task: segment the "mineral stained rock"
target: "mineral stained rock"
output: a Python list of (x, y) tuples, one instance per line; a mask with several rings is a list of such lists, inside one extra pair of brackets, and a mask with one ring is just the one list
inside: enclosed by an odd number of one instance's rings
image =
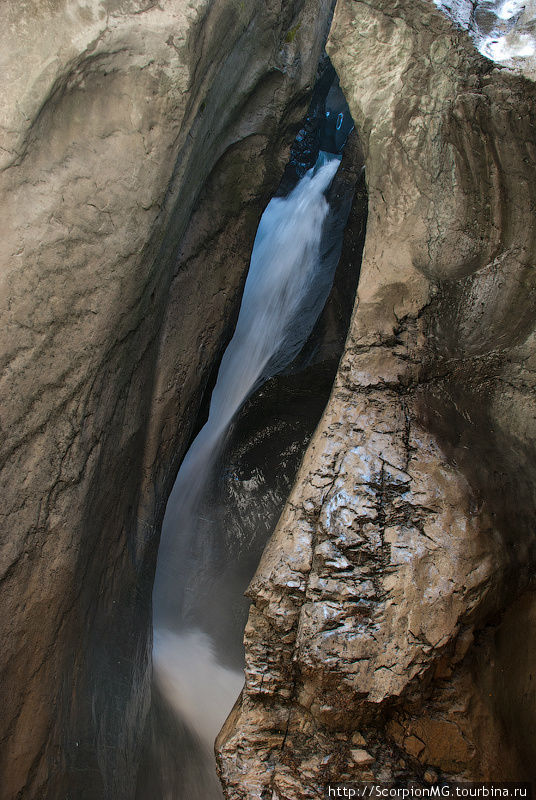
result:
[(534, 219), (536, 192), (536, 86), (526, 78), (498, 68), (478, 54), (468, 36), (426, 0), (338, 0), (327, 46), (364, 147), (369, 203), (368, 225), (358, 296), (345, 350), (328, 406), (311, 442), (286, 507), (248, 591), (253, 602), (245, 635), (246, 685), (216, 744), (227, 798), (249, 800), (323, 798), (329, 782), (371, 779), (528, 779), (535, 760), (536, 697), (532, 679), (534, 596), (529, 580), (536, 556), (534, 533), (536, 452), (535, 353), (536, 288)]
[(290, 142), (305, 112), (333, 5), (325, 0), (256, 3), (252, 0), (67, 0), (20, 2), (1, 3), (0, 26), (3, 78), (0, 93), (0, 190), (3, 228), (0, 244), (1, 383), (0, 442), (2, 536), (0, 554), (1, 798), (118, 800), (133, 797), (140, 737), (149, 702), (150, 596), (159, 518), (192, 428), (204, 385), (232, 324), (258, 219), (282, 172)]

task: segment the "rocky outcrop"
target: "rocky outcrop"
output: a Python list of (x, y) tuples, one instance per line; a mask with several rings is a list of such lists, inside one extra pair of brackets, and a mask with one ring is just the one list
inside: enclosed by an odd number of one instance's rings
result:
[[(253, 602), (246, 631), (246, 687), (217, 741), (221, 774), (229, 798), (321, 798), (328, 782), (365, 779), (530, 779), (534, 748), (512, 723), (517, 714), (532, 731), (536, 707), (528, 666), (533, 648), (529, 628), (521, 642), (513, 620), (530, 620), (535, 605), (529, 578), (534, 565), (535, 319), (535, 84), (495, 66), (477, 54), (468, 37), (425, 0), (338, 1), (328, 48), (364, 146), (369, 202), (368, 227), (356, 308), (331, 398), (310, 445), (286, 507), (248, 591)], [(515, 661), (517, 682), (503, 678)], [(527, 593), (503, 616), (503, 610), (525, 589)]]
[(332, 2), (224, 2), (64, 1), (1, 4), (4, 78), (0, 103), (3, 234), (0, 245), (2, 337), (1, 481), (2, 503), (0, 684), (2, 688), (0, 797), (119, 799), (133, 796), (140, 736), (148, 704), (150, 596), (158, 526), (166, 497), (193, 426), (204, 385), (229, 332), (258, 218), (282, 171), (288, 144), (304, 112), (329, 22)]

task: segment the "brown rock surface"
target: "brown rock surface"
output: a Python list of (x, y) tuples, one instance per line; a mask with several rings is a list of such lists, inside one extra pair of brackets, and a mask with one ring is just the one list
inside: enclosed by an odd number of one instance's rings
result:
[(108, 0), (2, 3), (0, 11), (3, 78), (0, 100), (2, 231), (0, 242), (0, 311), (2, 320), (1, 431), (2, 543), (0, 553), (2, 651), (0, 655), (1, 717), (0, 798), (120, 798), (133, 796), (140, 734), (147, 708), (150, 600), (158, 518), (194, 423), (200, 395), (232, 321), (257, 221), (282, 169), (287, 144), (305, 107), (327, 29), (331, 2), (243, 2)]
[[(535, 759), (534, 747), (516, 732), (508, 702), (524, 710), (524, 723), (533, 729), (536, 707), (527, 674), (533, 636), (528, 625), (525, 641), (517, 641), (522, 679), (515, 686), (503, 677), (507, 641), (516, 642), (511, 611), (502, 623), (496, 616), (528, 583), (535, 559), (534, 537), (536, 429), (534, 332), (536, 316), (535, 229), (536, 86), (527, 79), (497, 68), (477, 54), (469, 39), (426, 0), (338, 0), (328, 48), (363, 142), (369, 197), (369, 220), (356, 308), (331, 398), (305, 457), (294, 488), (249, 590), (253, 604), (245, 636), (247, 665), (245, 691), (217, 741), (221, 773), (229, 799), (321, 798), (328, 780), (420, 778), (433, 767), (439, 776), (479, 779), (527, 779)], [(351, 764), (352, 733), (362, 732), (373, 764)]]

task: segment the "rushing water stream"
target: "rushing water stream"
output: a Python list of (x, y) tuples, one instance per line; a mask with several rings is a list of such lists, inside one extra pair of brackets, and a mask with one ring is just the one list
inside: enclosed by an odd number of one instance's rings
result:
[(200, 525), (204, 525), (204, 499), (233, 419), (248, 397), (266, 380), (283, 369), (293, 360), (309, 336), (327, 297), (333, 274), (320, 257), (323, 228), (329, 209), (325, 194), (340, 163), (340, 156), (321, 152), (315, 166), (307, 172), (286, 198), (273, 198), (261, 218), (254, 245), (235, 333), (224, 354), (211, 400), (208, 419), (185, 457), (168, 502), (163, 525), (153, 600), (155, 636), (154, 653), (155, 678), (164, 697), (208, 751), (212, 750), (214, 739), (239, 693), (243, 679), (242, 674), (219, 663), (214, 654), (212, 642), (207, 635), (189, 625), (185, 611), (188, 607), (188, 584), (192, 567), (192, 555)]

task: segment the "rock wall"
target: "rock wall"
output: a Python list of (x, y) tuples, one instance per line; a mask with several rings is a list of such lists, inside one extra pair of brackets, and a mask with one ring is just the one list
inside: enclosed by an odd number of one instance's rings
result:
[(468, 37), (425, 0), (338, 0), (328, 48), (363, 143), (369, 198), (368, 227), (358, 295), (346, 347), (328, 406), (307, 452), (292, 493), (248, 592), (253, 602), (246, 631), (246, 686), (217, 742), (220, 769), (228, 798), (322, 798), (328, 782), (367, 779), (529, 779), (535, 759), (534, 744), (513, 722), (517, 717), (528, 732), (534, 729), (536, 706), (529, 665), (534, 646), (528, 622), (521, 639), (514, 620), (531, 620), (535, 602), (529, 579), (535, 563), (535, 367), (535, 85), (525, 78), (496, 68), (476, 52)]
[(289, 141), (305, 111), (332, 11), (330, 0), (244, 1), (38, 0), (22, 3), (4, 2), (0, 11), (4, 78), (0, 96), (2, 235), (0, 242), (0, 310), (2, 321), (0, 454), (3, 532), (0, 558), (2, 650), (0, 654), (1, 717), (0, 798), (120, 798), (133, 797), (140, 736), (147, 710), (151, 582), (162, 507), (190, 435), (205, 382), (229, 332), (260, 212), (281, 175)]

